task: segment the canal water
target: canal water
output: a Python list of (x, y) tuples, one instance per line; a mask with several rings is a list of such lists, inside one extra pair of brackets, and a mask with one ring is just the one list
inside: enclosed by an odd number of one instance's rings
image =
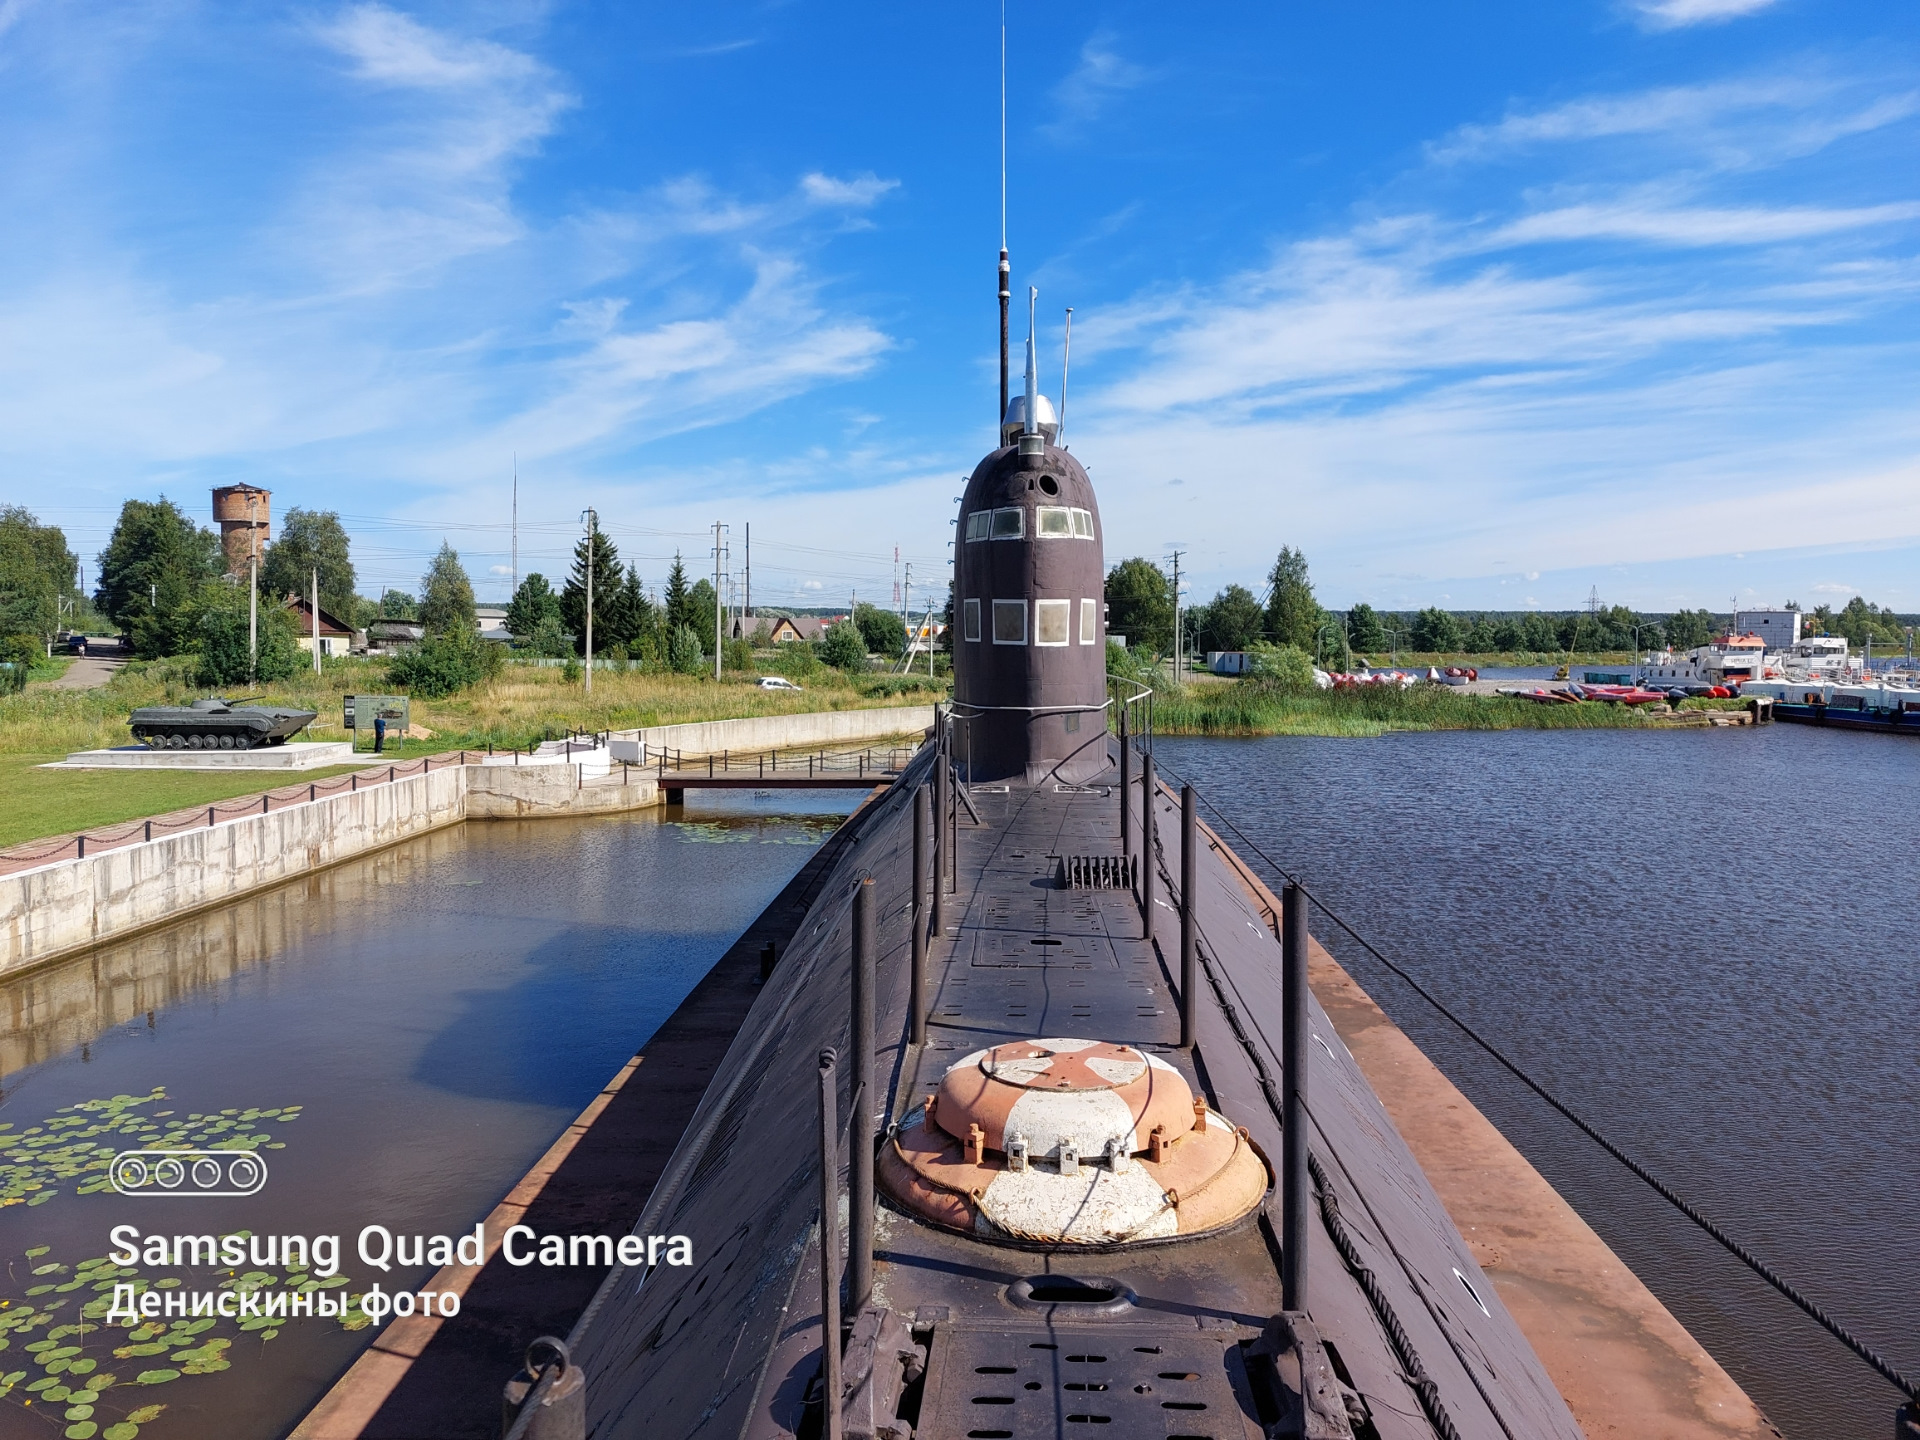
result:
[[(148, 1234), (340, 1235), (351, 1294), (377, 1280), (387, 1292), (424, 1281), (432, 1266), (373, 1269), (354, 1252), (361, 1227), (377, 1224), (404, 1236), (469, 1232), (651, 1034), (857, 802), (849, 793), (699, 798), (673, 821), (654, 811), (589, 821), (488, 822), (441, 831), (156, 934), (0, 986), (0, 1149), (6, 1156), (0, 1195), (0, 1373), (13, 1381), (0, 1404), (0, 1436), (266, 1440), (289, 1430), (370, 1336), (318, 1318), (286, 1323), (271, 1340), (227, 1321), (130, 1340), (127, 1329), (78, 1335), (63, 1329), (113, 1272), (75, 1268), (108, 1255), (110, 1228), (127, 1223)], [(183, 1133), (218, 1141), (258, 1136), (271, 1175), (253, 1198), (128, 1199), (61, 1174), (80, 1145), (124, 1150)], [(236, 1279), (227, 1269), (141, 1269), (148, 1280), (177, 1275), (189, 1290)], [(250, 1263), (282, 1289), (299, 1273)], [(58, 1375), (46, 1374), (47, 1355), (77, 1346)]]
[[(1161, 740), (1156, 751), (1167, 770), (1189, 778), (1255, 842), (1548, 1088), (1909, 1374), (1920, 1374), (1920, 1035), (1914, 880), (1920, 848), (1920, 751), (1909, 737), (1844, 734), (1784, 724), (1756, 729), (1405, 734), (1374, 740)], [(1888, 1434), (1896, 1392), (1515, 1081), (1392, 975), (1317, 917), (1315, 932), (1794, 1440)]]

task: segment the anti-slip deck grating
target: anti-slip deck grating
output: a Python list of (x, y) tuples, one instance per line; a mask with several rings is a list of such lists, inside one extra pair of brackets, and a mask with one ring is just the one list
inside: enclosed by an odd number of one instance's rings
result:
[(943, 1325), (936, 1330), (917, 1440), (1054, 1440), (1060, 1436), (1123, 1440), (1254, 1440), (1262, 1434), (1250, 1400), (1235, 1393), (1246, 1388), (1234, 1332), (1091, 1325), (1064, 1328), (1017, 1321), (987, 1329)]

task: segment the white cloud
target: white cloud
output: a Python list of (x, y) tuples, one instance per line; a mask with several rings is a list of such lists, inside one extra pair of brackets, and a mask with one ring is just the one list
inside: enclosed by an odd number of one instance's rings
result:
[(1745, 169), (1794, 156), (1812, 154), (1841, 139), (1882, 129), (1920, 112), (1920, 91), (1886, 87), (1867, 74), (1837, 78), (1809, 72), (1762, 75), (1740, 79), (1581, 98), (1540, 110), (1514, 109), (1497, 122), (1461, 125), (1425, 149), (1429, 160), (1446, 165), (1504, 159), (1552, 146), (1592, 146), (1633, 136), (1656, 150), (1699, 155), (1718, 169)]
[(1528, 215), (1492, 231), (1486, 243), (1491, 248), (1540, 242), (1607, 238), (1687, 246), (1766, 244), (1920, 219), (1920, 202), (1903, 202), (1851, 208), (1666, 206), (1628, 202), (1571, 205)]
[(1126, 59), (1119, 53), (1113, 33), (1103, 29), (1095, 32), (1082, 47), (1077, 65), (1052, 90), (1056, 116), (1040, 130), (1056, 141), (1068, 141), (1101, 116), (1114, 99), (1145, 83), (1151, 76), (1147, 69)]
[(1635, 8), (1649, 28), (1662, 29), (1678, 28), (1697, 24), (1722, 22), (1770, 8), (1778, 0), (1636, 0)]
[(862, 208), (872, 206), (881, 196), (898, 187), (898, 180), (883, 180), (870, 172), (848, 179), (840, 179), (816, 172), (803, 176), (801, 187), (807, 199), (817, 205)]

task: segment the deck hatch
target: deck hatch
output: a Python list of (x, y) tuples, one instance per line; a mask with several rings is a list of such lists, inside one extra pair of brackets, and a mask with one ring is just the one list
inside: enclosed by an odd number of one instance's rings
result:
[(976, 1440), (987, 1433), (1008, 1440), (1051, 1440), (1062, 1435), (1097, 1434), (1104, 1440), (1167, 1440), (1173, 1435), (1220, 1440), (1252, 1440), (1262, 1434), (1240, 1358), (1240, 1332), (1093, 1322), (1068, 1326), (997, 1321), (990, 1326), (940, 1325), (935, 1332), (917, 1440)]

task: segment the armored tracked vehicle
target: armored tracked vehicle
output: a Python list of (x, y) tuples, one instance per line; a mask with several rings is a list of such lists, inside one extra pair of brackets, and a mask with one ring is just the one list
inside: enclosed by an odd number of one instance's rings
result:
[(318, 717), (315, 711), (278, 706), (235, 706), (224, 698), (210, 697), (185, 706), (150, 706), (134, 710), (128, 722), (134, 737), (154, 749), (202, 749), (245, 750), (261, 746), (283, 744)]

